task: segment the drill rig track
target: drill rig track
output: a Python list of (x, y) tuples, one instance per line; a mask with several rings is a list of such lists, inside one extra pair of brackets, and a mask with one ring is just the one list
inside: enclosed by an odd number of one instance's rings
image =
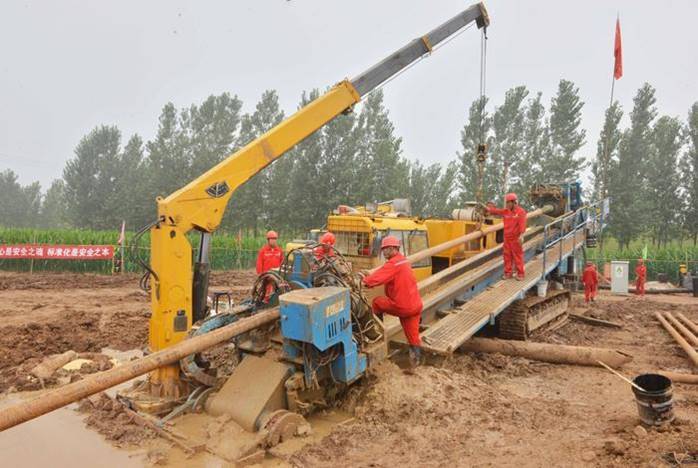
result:
[(567, 312), (571, 298), (570, 292), (566, 290), (549, 292), (545, 297), (531, 296), (515, 302), (498, 317), (499, 336), (505, 339), (526, 341), (534, 332), (542, 332), (567, 317)]

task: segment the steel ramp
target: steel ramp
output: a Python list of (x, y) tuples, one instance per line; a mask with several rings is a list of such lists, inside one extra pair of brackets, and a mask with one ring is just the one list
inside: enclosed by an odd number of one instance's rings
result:
[[(543, 252), (532, 258), (526, 265), (526, 272), (525, 279), (521, 281), (512, 280), (500, 281), (462, 305), (452, 309), (452, 313), (434, 324), (421, 334), (422, 340), (422, 348), (430, 352), (441, 354), (451, 354), (468, 339), (488, 323), (494, 323), (494, 318), (517, 299), (522, 299), (527, 291), (535, 286), (543, 274)], [(560, 258), (565, 259), (576, 249), (584, 244), (584, 239), (582, 235), (576, 241), (571, 237), (546, 248), (546, 256), (545, 275), (557, 267)], [(560, 244), (562, 244), (562, 254), (560, 254)]]

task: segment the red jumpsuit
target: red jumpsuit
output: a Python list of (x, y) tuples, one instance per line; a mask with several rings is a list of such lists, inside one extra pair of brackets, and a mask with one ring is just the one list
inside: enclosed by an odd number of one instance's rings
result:
[(519, 239), (526, 229), (527, 215), (526, 211), (517, 204), (514, 209), (510, 210), (506, 208), (499, 208), (488, 206), (487, 211), (492, 214), (500, 215), (503, 217), (504, 241), (503, 246), (504, 272), (505, 276), (511, 276), (512, 272), (512, 263), (515, 264), (518, 276), (524, 278), (524, 261), (522, 245)]
[(410, 264), (403, 255), (398, 253), (372, 274), (364, 278), (363, 282), (369, 288), (385, 284), (385, 296), (376, 297), (371, 304), (375, 314), (387, 314), (399, 317), (403, 329), (408, 342), (413, 346), (421, 346), (421, 341), (419, 331), (419, 326), (423, 304), (418, 289), (416, 280)]
[(326, 249), (323, 245), (317, 247), (313, 250), (313, 254), (315, 258), (319, 261), (326, 257), (327, 257), (331, 258), (336, 256), (335, 251), (334, 249), (330, 248)]
[(259, 274), (266, 272), (272, 269), (280, 267), (283, 259), (283, 251), (280, 246), (271, 247), (269, 244), (265, 244), (259, 251), (256, 264), (256, 272)]
[(636, 275), (636, 294), (642, 296), (646, 295), (645, 294), (646, 267), (646, 266), (643, 264), (638, 264), (635, 269)]
[(586, 266), (583, 272), (582, 280), (584, 284), (585, 301), (587, 304), (590, 300), (594, 300), (597, 294), (598, 280), (598, 274), (595, 265)]

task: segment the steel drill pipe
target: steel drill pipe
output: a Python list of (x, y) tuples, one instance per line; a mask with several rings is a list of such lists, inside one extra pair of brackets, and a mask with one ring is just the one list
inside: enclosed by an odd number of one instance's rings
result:
[(698, 347), (698, 339), (695, 335), (670, 313), (664, 312), (664, 317), (669, 320), (672, 324), (679, 332), (683, 334), (684, 338), (694, 347)]
[(666, 330), (683, 349), (688, 356), (691, 361), (698, 367), (698, 354), (680, 334), (679, 332), (675, 330), (659, 312), (655, 312), (655, 316)]
[(278, 308), (274, 308), (243, 319), (205, 334), (188, 339), (162, 350), (136, 360), (131, 361), (115, 367), (110, 370), (98, 373), (76, 382), (41, 394), (35, 398), (0, 410), (0, 431), (7, 429), (119, 384), (147, 373), (162, 366), (174, 363), (187, 356), (201, 351), (223, 342), (243, 333), (278, 319), (280, 315)]
[(675, 382), (681, 383), (698, 385), (698, 375), (679, 373), (667, 371), (659, 370), (654, 372), (654, 373), (663, 375), (668, 378)]
[[(443, 251), (480, 238), (490, 233), (503, 229), (503, 223), (499, 223), (494, 225), (488, 226), (482, 229), (451, 240), (426, 249), (405, 258), (412, 264), (432, 256)], [(554, 207), (547, 205), (543, 207), (527, 213), (527, 220), (535, 218), (549, 212), (553, 211)], [(373, 273), (381, 267), (376, 267), (368, 272)]]
[(682, 321), (683, 321), (686, 326), (697, 336), (698, 336), (698, 325), (697, 325), (692, 321), (686, 317), (680, 312), (676, 312), (676, 316)]

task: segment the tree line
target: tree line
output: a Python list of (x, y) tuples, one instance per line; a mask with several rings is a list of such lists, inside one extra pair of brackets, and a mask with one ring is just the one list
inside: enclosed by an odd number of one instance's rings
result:
[[(588, 139), (582, 124), (583, 103), (575, 83), (563, 79), (546, 107), (542, 94), (519, 85), (506, 92), (502, 103), (492, 106), (486, 96), (472, 102), (460, 137), (461, 148), (449, 164), (425, 164), (405, 154), (380, 91), (373, 92), (355, 111), (340, 115), (255, 176), (234, 193), (220, 229), (257, 234), (271, 227), (296, 233), (323, 225), (329, 212), (340, 204), (355, 205), (398, 198), (410, 198), (414, 214), (422, 216), (447, 216), (452, 209), (472, 200), (499, 200), (505, 191), (515, 191), (524, 197), (533, 183), (577, 180), (586, 169), (591, 169), (594, 197), (605, 195), (612, 197), (612, 231), (623, 246), (642, 234), (661, 244), (679, 236), (698, 237), (698, 102), (691, 107), (686, 121), (670, 116), (658, 116), (654, 89), (648, 83), (637, 91), (627, 128), (621, 126), (624, 110), (617, 101), (607, 110), (595, 157), (579, 154)], [(137, 134), (125, 139), (117, 125), (98, 125), (80, 140), (61, 175), (44, 193), (37, 182), (22, 187), (13, 171), (0, 172), (0, 194), (5, 202), (0, 207), (0, 223), (10, 227), (69, 227), (91, 229), (117, 229), (124, 219), (131, 230), (153, 221), (156, 215), (155, 197), (169, 195), (284, 119), (276, 91), (265, 91), (254, 108), (244, 113), (242, 100), (228, 93), (210, 96), (202, 102), (178, 110), (171, 102), (162, 108), (154, 138), (146, 142)], [(318, 89), (301, 94), (299, 108), (319, 97)], [(488, 145), (478, 161), (478, 144)]]

